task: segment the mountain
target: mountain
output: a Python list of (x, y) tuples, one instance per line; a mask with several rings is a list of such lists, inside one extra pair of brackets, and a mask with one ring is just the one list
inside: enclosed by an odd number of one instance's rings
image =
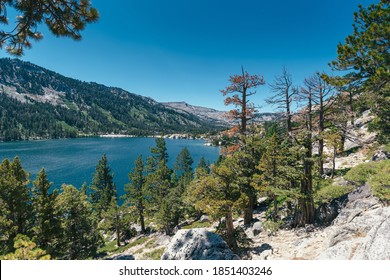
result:
[(199, 118), (204, 121), (209, 122), (215, 122), (222, 125), (227, 125), (231, 124), (231, 121), (227, 118), (226, 113), (228, 112), (223, 111), (219, 111), (214, 109), (198, 106), (191, 105), (185, 102), (163, 102), (162, 104), (169, 108), (171, 108), (178, 112), (183, 112), (197, 116)]
[[(233, 121), (228, 118), (228, 111), (219, 111), (214, 109), (197, 106), (191, 105), (184, 102), (163, 102), (162, 104), (169, 108), (171, 108), (179, 112), (183, 112), (191, 114), (196, 116), (202, 120), (208, 122), (213, 122), (223, 126), (229, 126), (234, 125), (236, 121)], [(274, 121), (279, 119), (283, 116), (279, 113), (256, 113), (253, 121), (258, 122)]]
[(202, 133), (218, 129), (218, 124), (209, 119), (201, 118), (189, 112), (175, 110), (153, 100), (115, 87), (110, 87), (91, 82), (84, 82), (64, 76), (33, 64), (16, 59), (0, 59), (0, 140), (46, 139), (51, 138), (76, 137), (86, 135), (116, 134), (149, 135), (169, 133)]

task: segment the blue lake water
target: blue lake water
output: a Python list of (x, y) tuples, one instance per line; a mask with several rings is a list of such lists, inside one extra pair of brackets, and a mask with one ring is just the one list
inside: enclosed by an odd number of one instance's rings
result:
[[(145, 160), (150, 154), (150, 148), (155, 146), (155, 139), (151, 138), (79, 138), (72, 139), (11, 142), (0, 143), (0, 160), (7, 158), (12, 159), (16, 156), (20, 157), (24, 169), (31, 173), (31, 179), (34, 179), (39, 170), (44, 167), (54, 188), (58, 188), (64, 183), (73, 185), (78, 188), (85, 182), (89, 185), (91, 183), (94, 171), (99, 160), (104, 153), (107, 155), (109, 165), (114, 174), (114, 180), (117, 186), (118, 194), (122, 196), (124, 185), (128, 183), (128, 174), (133, 168), (135, 159), (141, 154)], [(219, 153), (219, 148), (206, 146), (202, 140), (180, 140), (166, 139), (169, 158), (168, 166), (173, 167), (176, 158), (184, 146), (188, 148), (194, 161), (194, 167), (202, 156), (211, 163), (217, 160)]]

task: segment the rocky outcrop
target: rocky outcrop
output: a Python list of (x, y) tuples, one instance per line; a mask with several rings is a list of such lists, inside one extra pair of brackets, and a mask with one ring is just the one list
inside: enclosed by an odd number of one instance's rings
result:
[(372, 157), (371, 160), (374, 161), (378, 161), (390, 159), (390, 152), (388, 152), (384, 150), (381, 149), (381, 150), (376, 151)]
[(170, 243), (161, 258), (163, 260), (237, 260), (240, 258), (230, 250), (226, 242), (217, 234), (201, 228), (195, 228), (197, 229), (179, 230), (172, 239)]
[(348, 196), (348, 202), (346, 206), (334, 221), (332, 226), (327, 228), (325, 241), (326, 249), (319, 255), (318, 259), (353, 259), (376, 260), (390, 260), (390, 207), (383, 207), (376, 198), (371, 195), (369, 186), (366, 185), (359, 188)]
[[(357, 260), (390, 260), (390, 207), (382, 205), (372, 194), (368, 184), (357, 188), (352, 192), (328, 205), (327, 209), (323, 209), (322, 218), (328, 217), (329, 226), (312, 226), (303, 228), (291, 229), (281, 229), (274, 235), (270, 236), (264, 231), (252, 239), (254, 243), (250, 253), (250, 258), (256, 260), (317, 259), (344, 260), (352, 259)], [(336, 180), (341, 186), (348, 183), (343, 180)]]

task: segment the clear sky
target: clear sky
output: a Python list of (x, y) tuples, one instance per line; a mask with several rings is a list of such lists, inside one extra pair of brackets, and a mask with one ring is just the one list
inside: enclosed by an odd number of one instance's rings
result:
[[(352, 32), (353, 14), (359, 4), (366, 6), (380, 1), (366, 0), (239, 0), (94, 0), (93, 4), (100, 12), (100, 22), (88, 26), (83, 33), (83, 39), (77, 42), (64, 38), (56, 38), (43, 28), (44, 39), (34, 44), (32, 49), (26, 51), (22, 59), (79, 80), (96, 82), (111, 86), (120, 87), (131, 92), (150, 97), (158, 101), (185, 101), (190, 104), (226, 110), (220, 90), (227, 86), (229, 75), (241, 73), (241, 65), (251, 74), (263, 75), (267, 84), (272, 83), (274, 77), (280, 73), (284, 65), (293, 76), (294, 83), (300, 84), (304, 78), (317, 71), (329, 71), (327, 63), (336, 58), (336, 45)], [(272, 111), (270, 107), (263, 102), (270, 93), (269, 86), (265, 85), (258, 89), (258, 94), (252, 97), (253, 103), (264, 106), (262, 111)], [(0, 51), (0, 57), (9, 57), (4, 51)]]

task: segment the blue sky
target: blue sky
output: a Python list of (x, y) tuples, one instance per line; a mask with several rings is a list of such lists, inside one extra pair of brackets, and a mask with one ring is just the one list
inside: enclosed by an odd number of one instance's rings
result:
[[(32, 49), (26, 51), (23, 59), (70, 77), (85, 81), (93, 81), (107, 85), (120, 87), (131, 92), (150, 97), (158, 101), (185, 101), (191, 104), (225, 110), (222, 94), (218, 91), (228, 85), (229, 75), (240, 73), (241, 65), (251, 74), (263, 75), (267, 84), (258, 89), (258, 94), (251, 97), (254, 103), (263, 106), (262, 111), (271, 111), (272, 107), (264, 104), (264, 99), (270, 95), (269, 85), (284, 65), (293, 76), (294, 83), (300, 84), (304, 78), (317, 71), (329, 71), (327, 63), (336, 58), (336, 45), (352, 32), (353, 14), (359, 3), (365, 6), (378, 1), (360, 0), (328, 0), (324, 1), (306, 0), (242, 0), (238, 1), (224, 0), (109, 0), (94, 0), (93, 5), (100, 11), (100, 19), (98, 23), (89, 25), (83, 33), (83, 38), (79, 43), (65, 38), (56, 38), (43, 28), (44, 39), (34, 44)], [(8, 57), (4, 51), (0, 51), (0, 57)]]

